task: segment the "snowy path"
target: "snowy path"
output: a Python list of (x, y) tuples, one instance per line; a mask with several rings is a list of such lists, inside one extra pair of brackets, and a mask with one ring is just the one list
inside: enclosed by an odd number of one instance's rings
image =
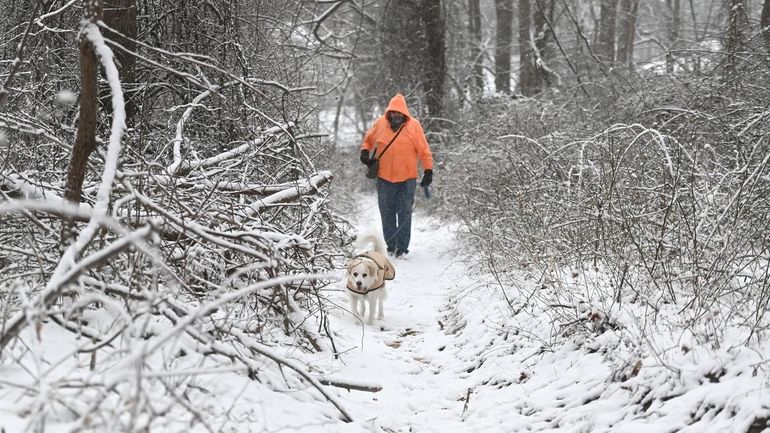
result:
[[(350, 314), (339, 312), (335, 318), (334, 327), (340, 330), (337, 343), (339, 349), (348, 351), (343, 358), (344, 365), (339, 366), (336, 376), (364, 382), (376, 382), (384, 387), (379, 393), (352, 392), (345, 397), (356, 421), (354, 432), (367, 425), (373, 431), (397, 432), (462, 431), (464, 401), (469, 388), (461, 383), (464, 369), (447, 348), (452, 342), (452, 338), (444, 333), (445, 323), (443, 309), (447, 308), (449, 294), (464, 279), (465, 267), (457, 261), (453, 250), (456, 246), (453, 236), (448, 227), (417, 213), (414, 218), (410, 258), (393, 260), (397, 273), (396, 279), (388, 283), (389, 297), (385, 303), (385, 318), (370, 325), (358, 325)], [(370, 205), (363, 216), (379, 226), (379, 217), (375, 207)], [(340, 305), (347, 307), (347, 295), (343, 293), (339, 296)]]
[[(327, 426), (334, 432), (418, 433), (599, 432), (634, 433), (638, 432), (747, 433), (770, 432), (770, 397), (756, 367), (767, 363), (768, 346), (765, 341), (755, 347), (745, 347), (746, 330), (732, 329), (723, 347), (715, 347), (708, 341), (699, 341), (687, 330), (646, 325), (644, 305), (630, 302), (601, 309), (612, 313), (616, 328), (593, 333), (590, 328), (573, 328), (572, 334), (562, 335), (569, 317), (556, 317), (549, 304), (566, 292), (582, 292), (574, 273), (559, 284), (542, 281), (539, 276), (520, 269), (512, 286), (504, 296), (498, 284), (483, 275), (472, 275), (456, 253), (458, 246), (450, 225), (415, 213), (410, 259), (395, 261), (397, 276), (390, 284), (384, 319), (372, 325), (359, 325), (351, 315), (338, 308), (332, 317), (336, 348), (345, 354), (327, 367), (336, 377), (383, 386), (379, 393), (341, 391), (338, 395), (354, 418), (353, 424)], [(666, 326), (677, 323), (678, 305), (662, 306), (657, 318)], [(360, 219), (379, 226), (379, 217), (372, 197), (372, 205), (364, 207)], [(640, 342), (645, 335), (659, 347), (674, 348), (661, 356)], [(347, 292), (337, 291), (339, 306), (347, 308)], [(572, 298), (576, 312), (581, 302)], [(588, 280), (594, 287), (603, 280)]]

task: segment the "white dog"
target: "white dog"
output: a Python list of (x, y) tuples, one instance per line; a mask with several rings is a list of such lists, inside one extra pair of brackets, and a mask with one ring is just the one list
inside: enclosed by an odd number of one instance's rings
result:
[(366, 302), (368, 301), (369, 307), (368, 324), (373, 324), (375, 313), (375, 306), (378, 310), (377, 319), (384, 318), (383, 303), (387, 296), (387, 290), (385, 286), (386, 280), (391, 280), (395, 278), (395, 269), (386, 255), (386, 245), (381, 235), (373, 231), (358, 236), (357, 244), (361, 246), (373, 245), (373, 249), (368, 250), (350, 259), (346, 266), (346, 286), (349, 291), (351, 309), (354, 315), (362, 319), (366, 313)]

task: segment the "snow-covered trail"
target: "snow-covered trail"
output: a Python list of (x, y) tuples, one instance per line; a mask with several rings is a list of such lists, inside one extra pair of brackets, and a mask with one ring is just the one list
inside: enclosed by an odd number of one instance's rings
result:
[[(389, 298), (385, 304), (385, 318), (372, 325), (359, 325), (350, 313), (338, 308), (331, 317), (337, 349), (345, 354), (325, 367), (338, 378), (382, 385), (381, 392), (342, 391), (338, 394), (355, 421), (344, 426), (330, 424), (331, 432), (439, 433), (584, 432), (634, 433), (638, 432), (747, 433), (770, 433), (770, 397), (757, 366), (767, 364), (768, 343), (744, 348), (745, 330), (730, 329), (722, 349), (696, 339), (688, 330), (648, 326), (643, 319), (646, 306), (627, 302), (610, 309), (616, 327), (595, 332), (588, 328), (576, 328), (571, 335), (564, 332), (569, 317), (555, 317), (551, 302), (560, 293), (582, 290), (577, 281), (546, 281), (528, 270), (518, 270), (511, 287), (504, 287), (489, 276), (472, 272), (458, 253), (459, 244), (450, 223), (430, 218), (418, 210), (414, 216), (410, 259), (394, 261), (398, 275), (389, 285)], [(362, 206), (359, 220), (380, 227), (373, 196), (369, 206)], [(657, 318), (676, 325), (679, 305), (662, 306)], [(661, 355), (639, 342), (640, 334), (659, 347), (673, 348)], [(336, 302), (347, 309), (347, 293), (341, 285)], [(573, 299), (576, 320), (581, 319), (580, 302)], [(597, 279), (593, 284), (610, 284)]]
[[(349, 313), (338, 311), (332, 327), (338, 330), (337, 343), (339, 350), (346, 351), (335, 375), (352, 381), (373, 382), (382, 385), (383, 389), (376, 393), (352, 391), (345, 398), (356, 421), (354, 431), (366, 425), (373, 431), (398, 432), (461, 431), (466, 427), (463, 422), (464, 403), (468, 389), (462, 382), (464, 368), (453, 355), (452, 337), (446, 334), (444, 311), (447, 307), (449, 294), (467, 282), (465, 266), (456, 258), (454, 236), (448, 226), (417, 212), (414, 216), (410, 253), (408, 259), (393, 259), (397, 274), (396, 279), (388, 283), (389, 296), (385, 303), (385, 317), (371, 325), (360, 325)], [(364, 207), (360, 220), (379, 227), (380, 220), (373, 200), (371, 205)], [(339, 304), (347, 308), (347, 293), (340, 293)]]

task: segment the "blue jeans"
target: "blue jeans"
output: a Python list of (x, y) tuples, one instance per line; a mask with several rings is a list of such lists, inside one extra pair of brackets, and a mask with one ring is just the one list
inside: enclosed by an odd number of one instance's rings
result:
[(416, 186), (416, 179), (412, 179), (402, 182), (394, 183), (378, 178), (377, 183), (378, 204), (381, 218), (384, 238), (390, 251), (404, 253), (408, 252), (411, 234), (412, 210)]

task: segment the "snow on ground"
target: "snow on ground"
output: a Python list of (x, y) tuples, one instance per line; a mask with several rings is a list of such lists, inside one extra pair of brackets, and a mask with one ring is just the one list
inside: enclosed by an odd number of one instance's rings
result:
[[(414, 216), (411, 255), (408, 260), (396, 260), (397, 278), (389, 283), (389, 298), (385, 304), (385, 318), (371, 326), (358, 324), (350, 314), (338, 309), (332, 324), (342, 359), (329, 365), (334, 376), (364, 383), (378, 382), (384, 389), (377, 393), (354, 391), (340, 395), (356, 421), (343, 431), (402, 432), (714, 432), (757, 433), (765, 431), (770, 408), (766, 359), (770, 351), (765, 343), (745, 347), (746, 330), (728, 328), (717, 345), (675, 325), (681, 305), (661, 306), (660, 323), (647, 323), (642, 304), (604, 305), (601, 311), (615, 314), (601, 327), (586, 318), (598, 311), (574, 302), (574, 323), (565, 325), (564, 317), (554, 317), (553, 299), (560, 299), (559, 290), (587, 291), (583, 285), (602, 284), (589, 272), (579, 278), (573, 273), (560, 282), (547, 283), (523, 269), (505, 294), (491, 277), (472, 273), (463, 262), (451, 224), (429, 218), (418, 211)], [(379, 226), (379, 219), (374, 198), (363, 206), (360, 220)], [(342, 290), (336, 302), (347, 308), (347, 294)]]
[[(416, 214), (408, 259), (395, 259), (396, 279), (388, 283), (389, 296), (385, 303), (385, 318), (370, 325), (360, 325), (350, 313), (340, 310), (332, 326), (338, 330), (337, 343), (339, 350), (345, 352), (341, 361), (335, 365), (335, 375), (352, 381), (375, 382), (384, 387), (379, 393), (353, 392), (348, 396), (350, 409), (358, 424), (377, 431), (453, 431), (460, 425), (466, 388), (462, 376), (463, 362), (455, 359), (447, 349), (453, 339), (442, 331), (442, 310), (446, 305), (449, 293), (463, 280), (464, 267), (456, 259), (450, 227)], [(380, 224), (374, 200), (362, 220), (367, 219), (377, 228)], [(347, 294), (343, 292), (339, 297), (340, 306), (348, 307)]]
[[(363, 326), (348, 312), (348, 297), (342, 283), (328, 289), (335, 307), (329, 315), (338, 357), (329, 352), (309, 353), (275, 341), (269, 342), (280, 355), (312, 366), (312, 374), (354, 383), (382, 385), (377, 393), (329, 388), (354, 420), (344, 424), (339, 413), (319, 393), (285, 368), (279, 371), (271, 361), (255, 357), (257, 381), (248, 379), (243, 371), (228, 370), (217, 357), (167, 356), (194, 343), (183, 339), (165, 349), (163, 359), (148, 363), (142, 387), (154, 387), (147, 393), (156, 397), (142, 403), (156, 405), (169, 401), (169, 388), (189, 399), (193, 409), (228, 415), (229, 421), (203, 427), (181, 406), (152, 422), (152, 431), (305, 432), (419, 432), (711, 432), (758, 433), (765, 431), (770, 413), (770, 394), (767, 389), (769, 348), (762, 328), (754, 329), (724, 323), (716, 306), (700, 323), (676, 304), (659, 304), (657, 316), (650, 316), (647, 304), (624, 301), (621, 305), (601, 296), (609, 282), (589, 269), (552, 279), (526, 267), (513, 272), (514, 279), (499, 285), (492, 277), (471, 272), (455, 237), (456, 225), (428, 217), (420, 211), (421, 196), (414, 219), (410, 258), (395, 260), (397, 278), (388, 283), (389, 298), (385, 303), (385, 319)], [(43, 327), (39, 339), (30, 334), (26, 341), (41, 341), (26, 354), (23, 367), (7, 356), (0, 370), (0, 425), (8, 432), (31, 431), (25, 419), (32, 411), (43, 410), (50, 414), (44, 431), (67, 432), (73, 427), (70, 407), (81, 413), (91, 404), (114, 407), (117, 413), (133, 404), (137, 388), (130, 379), (116, 386), (115, 393), (81, 389), (76, 379), (107, 380), (107, 376), (88, 377), (90, 356), (75, 353), (81, 343), (73, 335), (50, 324)], [(357, 213), (360, 228), (380, 225), (373, 191)], [(126, 417), (112, 420), (116, 432), (135, 422), (126, 412)], [(119, 362), (101, 354), (96, 368)], [(50, 371), (37, 383), (38, 370)]]

